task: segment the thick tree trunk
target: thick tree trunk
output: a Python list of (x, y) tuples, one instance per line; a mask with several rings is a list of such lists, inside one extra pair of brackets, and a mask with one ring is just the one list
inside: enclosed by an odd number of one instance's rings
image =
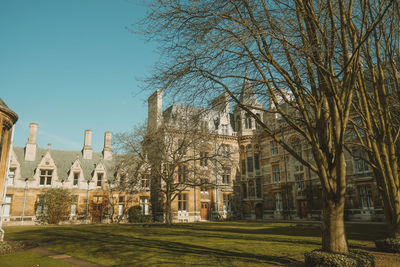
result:
[(388, 237), (400, 239), (400, 205), (399, 196), (393, 198), (394, 201), (391, 201), (393, 203), (390, 203), (390, 201), (388, 194), (382, 193), (381, 194), (383, 201), (383, 205), (386, 223), (387, 223), (387, 233)]
[(345, 194), (346, 192), (346, 166), (344, 152), (337, 152), (337, 160), (335, 168), (328, 171), (325, 170), (325, 176), (321, 181), (327, 180), (330, 181), (323, 186), (322, 206), (323, 210), (322, 219), (322, 250), (330, 252), (348, 253), (348, 246), (345, 232), (344, 221)]
[(344, 220), (344, 200), (342, 204), (337, 204), (332, 201), (328, 200), (324, 206), (323, 212), (322, 227), (322, 250), (329, 252), (339, 252), (348, 253), (348, 247), (345, 233)]
[[(387, 225), (387, 233), (388, 237), (400, 239), (400, 195), (396, 188), (397, 188), (397, 184), (395, 183), (395, 179), (399, 179), (397, 175), (392, 178), (385, 176), (383, 172), (383, 167), (378, 169), (374, 169), (374, 173), (378, 187), (380, 196), (381, 196), (385, 216), (385, 220)], [(397, 165), (395, 169), (397, 170)]]
[(171, 225), (172, 223), (172, 218), (171, 201), (171, 196), (168, 192), (166, 196), (165, 209), (165, 217), (166, 215), (165, 221), (167, 225)]

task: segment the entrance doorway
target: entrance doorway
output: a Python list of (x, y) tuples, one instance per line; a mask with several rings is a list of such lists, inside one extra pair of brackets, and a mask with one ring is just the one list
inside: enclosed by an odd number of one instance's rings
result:
[(262, 219), (263, 217), (263, 205), (262, 203), (258, 203), (257, 205), (256, 203), (255, 210), (256, 219)]
[(205, 202), (201, 202), (201, 219), (206, 220), (208, 220), (209, 216), (209, 203)]
[(307, 201), (303, 200), (301, 200), (297, 203), (299, 203), (299, 209), (300, 217), (303, 218), (307, 218)]

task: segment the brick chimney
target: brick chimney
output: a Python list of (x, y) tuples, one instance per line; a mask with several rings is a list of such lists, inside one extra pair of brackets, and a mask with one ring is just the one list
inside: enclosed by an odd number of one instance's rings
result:
[(28, 140), (25, 147), (25, 160), (28, 161), (34, 161), (36, 157), (37, 144), (36, 137), (37, 137), (38, 123), (30, 123), (29, 126), (29, 135)]
[(85, 130), (84, 142), (84, 146), (82, 151), (84, 160), (85, 159), (92, 159), (92, 155), (93, 151), (91, 146), (92, 138), (92, 130)]
[(105, 132), (104, 137), (104, 141), (103, 156), (104, 160), (111, 160), (112, 158), (112, 151), (111, 144), (112, 132)]

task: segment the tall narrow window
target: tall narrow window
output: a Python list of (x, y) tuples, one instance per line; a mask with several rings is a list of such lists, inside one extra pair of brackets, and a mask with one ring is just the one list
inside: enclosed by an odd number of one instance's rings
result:
[(240, 162), (242, 162), (242, 174), (245, 175), (246, 173), (246, 162), (244, 159)]
[(76, 187), (78, 186), (79, 176), (79, 172), (75, 172), (74, 174), (73, 181), (73, 186)]
[(222, 178), (222, 183), (225, 184), (230, 184), (231, 182), (231, 178), (230, 180), (231, 174), (231, 169), (227, 168), (225, 168), (223, 169)]
[(187, 178), (186, 175), (187, 177), (187, 167), (185, 166), (179, 166), (178, 169), (178, 182), (181, 183), (185, 183)]
[(261, 180), (262, 179), (258, 178), (256, 180), (256, 196), (257, 198), (261, 198), (262, 196), (262, 189)]
[(274, 196), (275, 198), (275, 210), (278, 211), (282, 211), (283, 209), (282, 195), (279, 191), (277, 194), (276, 192)]
[(255, 170), (259, 170), (260, 168), (259, 158), (259, 154), (257, 153), (255, 153), (254, 156), (254, 164)]
[(363, 209), (373, 209), (374, 207), (373, 202), (371, 189), (369, 185), (364, 185), (358, 187), (360, 202), (362, 210)]
[(253, 157), (249, 156), (248, 158), (247, 156), (247, 164), (248, 172), (253, 172)]
[(366, 161), (364, 159), (366, 154), (360, 151), (355, 151), (354, 154), (355, 154), (354, 158), (356, 173), (361, 173), (368, 172), (368, 165)]
[(245, 123), (245, 128), (248, 129), (252, 129), (252, 119), (250, 115), (248, 114), (246, 114)]
[(200, 152), (200, 167), (204, 167), (204, 168), (208, 166), (208, 152)]
[(208, 195), (208, 183), (207, 179), (201, 179), (200, 182), (201, 180), (200, 189), (201, 193), (204, 193), (202, 194), (207, 193)]
[(52, 170), (41, 170), (40, 173), (40, 185), (51, 185), (52, 177)]
[(223, 194), (223, 210), (227, 212), (230, 212), (231, 210), (231, 203), (232, 195), (230, 194)]
[(254, 198), (255, 196), (255, 188), (253, 180), (250, 180), (248, 184), (248, 194), (249, 198)]
[(150, 186), (150, 181), (147, 176), (141, 176), (140, 180), (141, 188), (144, 189), (148, 189)]
[(278, 143), (275, 141), (271, 141), (270, 144), (270, 148), (271, 156), (278, 155), (279, 153), (278, 147)]
[(236, 119), (236, 131), (239, 132), (241, 128), (241, 123), (240, 116), (237, 116)]
[(100, 187), (102, 186), (103, 174), (104, 173), (97, 173), (97, 186)]
[(246, 183), (243, 183), (242, 186), (242, 193), (243, 199), (246, 199), (247, 197), (247, 187)]
[(142, 212), (143, 215), (148, 215), (149, 213), (149, 208), (148, 197), (140, 197), (140, 205)]
[(124, 196), (120, 196), (119, 198), (118, 209), (118, 215), (121, 216), (124, 214), (125, 198)]
[(272, 171), (273, 183), (280, 183), (280, 172), (279, 165), (272, 165)]
[(187, 211), (187, 194), (185, 193), (180, 193), (178, 196), (178, 211)]
[(301, 191), (304, 190), (305, 186), (304, 181), (304, 174), (302, 174), (304, 173), (294, 174), (295, 178), (297, 191)]
[(15, 169), (13, 168), (14, 169), (10, 169), (9, 172), (8, 176), (7, 183), (8, 186), (12, 186), (14, 183), (15, 173)]

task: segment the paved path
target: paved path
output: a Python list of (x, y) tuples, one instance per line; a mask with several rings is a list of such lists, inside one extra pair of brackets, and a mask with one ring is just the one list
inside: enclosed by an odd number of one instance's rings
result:
[(42, 255), (47, 256), (53, 259), (60, 260), (74, 265), (80, 267), (100, 267), (101, 265), (87, 261), (83, 260), (64, 254), (62, 254), (48, 250), (49, 249), (45, 248), (51, 244), (42, 244), (44, 243), (40, 244), (36, 247), (31, 249), (31, 251), (38, 253)]

